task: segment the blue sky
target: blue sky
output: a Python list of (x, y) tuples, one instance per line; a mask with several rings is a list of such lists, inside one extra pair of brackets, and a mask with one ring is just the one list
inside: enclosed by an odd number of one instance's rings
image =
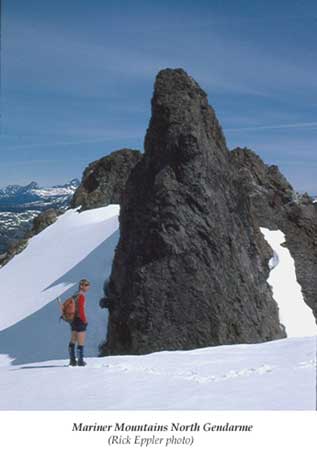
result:
[(224, 129), (229, 149), (238, 145), (252, 147), (267, 163), (277, 164), (297, 190), (316, 193), (317, 145), (317, 5), (316, 1), (198, 0), (125, 1), (99, 0), (11, 0), (2, 2), (2, 132), (0, 138), (0, 187), (10, 183), (26, 183), (34, 179), (43, 185), (57, 184), (81, 175), (83, 169), (90, 162), (121, 147), (142, 148), (150, 113), (150, 102), (155, 74), (164, 67), (182, 67), (197, 80), (208, 94), (210, 103), (215, 109)]

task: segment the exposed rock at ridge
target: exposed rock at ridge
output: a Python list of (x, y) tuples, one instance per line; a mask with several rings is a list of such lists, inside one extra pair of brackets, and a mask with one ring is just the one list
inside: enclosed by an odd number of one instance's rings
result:
[(268, 261), (272, 253), (253, 219), (246, 187), (234, 173), (223, 133), (214, 111), (208, 104), (206, 95), (196, 82), (181, 69), (165, 69), (157, 75), (152, 103), (152, 116), (146, 136), (144, 156), (132, 170), (122, 197), (120, 217), (120, 239), (115, 255), (108, 289), (110, 302), (107, 339), (101, 350), (102, 355), (123, 353), (138, 354), (162, 350), (187, 349), (222, 344), (258, 342), (285, 337), (285, 332), (279, 323), (278, 308), (267, 281), (269, 273)]
[(294, 259), (297, 279), (301, 286), (305, 301), (313, 310), (315, 317), (317, 318), (317, 216), (317, 205), (308, 194), (298, 195), (276, 166), (268, 166), (252, 150), (245, 148), (238, 148), (230, 152), (231, 161), (237, 172), (245, 189), (249, 194), (252, 213), (258, 222), (260, 226), (272, 229), (279, 229), (284, 232), (286, 239), (286, 245)]
[(50, 208), (34, 218), (33, 221), (33, 225), (29, 235), (29, 237), (31, 237), (39, 233), (52, 224), (56, 221), (61, 212), (53, 208)]
[[(121, 149), (110, 154), (105, 157), (90, 164), (84, 172), (81, 184), (75, 192), (70, 205), (71, 209), (81, 206), (81, 211), (101, 207), (113, 203), (120, 204), (122, 193), (125, 187), (126, 181), (132, 169), (142, 157), (142, 153), (138, 150), (126, 149)], [(52, 224), (63, 211), (58, 209), (51, 208), (36, 216), (33, 220), (32, 228), (24, 234), (22, 238), (11, 243), (7, 252), (0, 256), (0, 266), (7, 264), (14, 256), (23, 251), (26, 247), (30, 238), (44, 230), (48, 226)], [(32, 183), (25, 188), (27, 190), (38, 185)], [(72, 186), (76, 180), (72, 180), (68, 185)], [(17, 189), (20, 187), (11, 187)]]
[(251, 208), (255, 210), (256, 216), (260, 221), (261, 226), (271, 228), (275, 215), (284, 205), (288, 204), (294, 200), (296, 195), (292, 187), (286, 179), (281, 173), (276, 165), (267, 166), (257, 154), (250, 149), (238, 147), (230, 152), (230, 156), (231, 162), (246, 190), (251, 201)]
[(125, 149), (120, 149), (92, 163), (85, 169), (81, 183), (74, 195), (72, 200), (71, 207), (74, 208), (81, 206), (81, 211), (106, 206), (109, 204), (120, 204), (123, 191), (128, 177), (132, 169), (142, 157), (141, 152), (137, 150)]
[(27, 247), (29, 239), (38, 234), (50, 225), (54, 223), (57, 219), (59, 215), (63, 213), (64, 211), (51, 208), (46, 210), (34, 218), (31, 230), (27, 232), (23, 238), (17, 241), (12, 243), (9, 247), (8, 251), (4, 254), (0, 256), (0, 267), (6, 264), (15, 256), (23, 251)]
[(27, 237), (11, 243), (7, 251), (7, 252), (4, 253), (0, 255), (0, 267), (2, 267), (8, 263), (13, 257), (20, 253), (26, 248), (28, 243)]

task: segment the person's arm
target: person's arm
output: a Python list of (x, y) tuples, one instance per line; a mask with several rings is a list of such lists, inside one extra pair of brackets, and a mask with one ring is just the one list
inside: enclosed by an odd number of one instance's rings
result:
[(78, 298), (78, 314), (83, 323), (87, 323), (87, 320), (85, 312), (85, 296), (81, 294), (80, 294)]

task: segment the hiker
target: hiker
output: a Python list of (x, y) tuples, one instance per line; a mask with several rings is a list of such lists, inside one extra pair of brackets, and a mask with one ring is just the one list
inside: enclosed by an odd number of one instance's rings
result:
[[(90, 287), (90, 283), (87, 279), (82, 279), (79, 284), (79, 291), (76, 297), (75, 317), (71, 323), (70, 321), (71, 329), (71, 339), (68, 346), (70, 359), (70, 366), (84, 366), (87, 364), (84, 360), (84, 346), (85, 342), (86, 330), (88, 324), (86, 316), (85, 309), (86, 294)], [(76, 361), (75, 352), (75, 345), (77, 341), (77, 353), (78, 361)]]

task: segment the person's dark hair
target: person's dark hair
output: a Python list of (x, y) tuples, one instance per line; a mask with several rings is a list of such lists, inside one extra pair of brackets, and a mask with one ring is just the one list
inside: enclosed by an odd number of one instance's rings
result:
[(83, 280), (80, 280), (79, 285), (80, 289), (82, 286), (90, 286), (90, 282), (86, 279), (81, 279)]

